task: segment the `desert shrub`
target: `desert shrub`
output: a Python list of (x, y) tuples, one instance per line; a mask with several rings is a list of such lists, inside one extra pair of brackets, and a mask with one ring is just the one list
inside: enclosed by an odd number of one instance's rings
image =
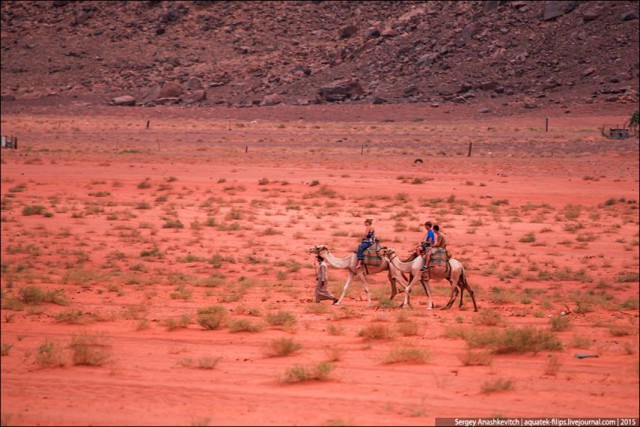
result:
[(563, 227), (564, 231), (570, 232), (573, 233), (585, 227), (580, 223), (568, 223), (570, 224), (565, 224)]
[(76, 309), (70, 309), (59, 313), (54, 316), (55, 321), (60, 323), (77, 324), (82, 324), (87, 322), (87, 319), (83, 315), (82, 310)]
[(562, 364), (558, 356), (556, 355), (550, 355), (545, 366), (544, 373), (547, 375), (556, 376), (559, 371)]
[(481, 387), (481, 392), (487, 394), (500, 391), (507, 391), (513, 389), (513, 384), (512, 380), (508, 379), (495, 379), (497, 380), (486, 381)]
[(1, 356), (8, 356), (10, 351), (13, 346), (12, 344), (6, 343), (2, 343), (1, 346)]
[(403, 336), (414, 336), (418, 335), (418, 325), (416, 322), (410, 321), (409, 322), (405, 322), (398, 324), (397, 329), (398, 333)]
[(221, 357), (212, 357), (208, 356), (210, 357), (205, 357), (198, 359), (198, 368), (201, 369), (206, 369), (210, 370), (215, 369), (215, 368), (221, 359)]
[(70, 346), (72, 353), (73, 365), (101, 366), (107, 362), (111, 356), (109, 345), (105, 343), (103, 337), (88, 335), (79, 335), (73, 337)]
[(591, 347), (591, 341), (589, 338), (585, 338), (580, 336), (574, 335), (572, 338), (570, 345), (574, 348), (585, 349), (587, 349)]
[(501, 338), (496, 344), (495, 349), (497, 353), (522, 353), (531, 351), (535, 353), (542, 350), (557, 351), (562, 350), (562, 344), (560, 340), (552, 334), (542, 330), (536, 329), (532, 327), (525, 327), (523, 328), (507, 328), (504, 332)]
[(280, 357), (289, 355), (298, 351), (302, 348), (302, 345), (296, 342), (291, 338), (280, 338), (270, 342), (267, 349), (267, 355), (271, 357)]
[(385, 364), (406, 363), (423, 364), (427, 362), (431, 357), (427, 351), (418, 348), (410, 347), (400, 347), (392, 349), (390, 353), (386, 356), (383, 362)]
[(162, 258), (163, 256), (162, 252), (160, 251), (158, 247), (153, 247), (153, 248), (149, 250), (145, 250), (141, 251), (140, 256), (143, 257), (153, 257)]
[(477, 317), (474, 317), (473, 322), (474, 324), (478, 325), (491, 326), (495, 326), (499, 325), (503, 323), (502, 317), (500, 313), (492, 309), (486, 309), (479, 312)]
[(617, 337), (632, 335), (632, 329), (629, 327), (614, 325), (609, 328), (609, 331), (612, 336)]
[(183, 223), (179, 220), (168, 220), (163, 224), (162, 228), (171, 228), (180, 229), (184, 228), (184, 227)]
[(175, 292), (170, 293), (170, 297), (173, 299), (182, 299), (186, 300), (190, 299), (192, 295), (192, 291), (185, 286), (187, 285), (181, 284), (175, 288)]
[(22, 211), (22, 215), (25, 216), (40, 215), (47, 216), (47, 212), (45, 207), (40, 205), (32, 205), (28, 206), (25, 206)]
[(551, 327), (551, 331), (557, 331), (555, 332), (568, 330), (571, 326), (571, 321), (569, 317), (563, 316), (557, 316), (550, 319)]
[(147, 177), (144, 181), (140, 182), (137, 186), (138, 189), (147, 189), (151, 187), (151, 185), (148, 178)]
[(97, 192), (92, 192), (88, 194), (89, 196), (96, 197), (107, 197), (111, 195), (111, 193), (107, 191), (99, 191)]
[(629, 283), (638, 282), (639, 280), (639, 276), (638, 272), (624, 272), (620, 273), (616, 276), (615, 281), (619, 283)]
[[(490, 292), (488, 297), (491, 302), (495, 304), (506, 304), (513, 303), (517, 301), (517, 297), (514, 292), (509, 289), (505, 289), (500, 287), (494, 287), (496, 286), (490, 288)], [(489, 312), (489, 314), (480, 315), (482, 320), (489, 320), (489, 317), (495, 317), (498, 313), (493, 314)], [(482, 316), (487, 316), (483, 318)]]
[(310, 193), (303, 195), (303, 199), (321, 197), (332, 198), (336, 198), (338, 194), (335, 190), (331, 189), (328, 185), (321, 185), (319, 189), (311, 193)]
[(67, 301), (66, 301), (62, 290), (56, 290), (46, 291), (36, 286), (29, 286), (19, 289), (19, 299), (26, 304), (38, 304), (44, 302), (49, 302), (61, 305), (67, 305)]
[(219, 329), (222, 325), (225, 320), (227, 313), (226, 307), (218, 306), (212, 306), (198, 309), (197, 316), (197, 322), (206, 329), (209, 330)]
[(103, 278), (103, 276), (97, 272), (80, 268), (74, 268), (66, 271), (65, 272), (62, 278), (62, 283), (68, 284), (79, 285), (81, 286), (93, 282), (97, 281)]
[(342, 327), (335, 325), (329, 325), (328, 328), (328, 333), (331, 335), (336, 336), (340, 336), (344, 334), (344, 330)]
[(309, 367), (298, 365), (288, 369), (283, 376), (279, 378), (279, 383), (296, 383), (310, 381), (324, 381), (328, 378), (333, 369), (333, 364), (326, 362), (320, 362), (318, 365)]
[(362, 337), (367, 340), (385, 340), (393, 338), (393, 334), (392, 333), (388, 326), (381, 324), (372, 324), (362, 329), (358, 332), (358, 336)]
[(20, 311), (24, 309), (24, 303), (18, 298), (14, 296), (3, 295), (2, 300), (2, 309), (9, 310)]
[(291, 327), (295, 325), (297, 321), (295, 315), (283, 310), (281, 310), (275, 313), (270, 313), (266, 315), (266, 320), (271, 326), (282, 327)]
[(234, 333), (237, 332), (259, 332), (262, 328), (262, 326), (258, 324), (254, 324), (248, 320), (242, 319), (232, 321), (229, 327), (230, 332)]
[(491, 365), (493, 357), (491, 352), (483, 350), (473, 350), (468, 348), (466, 352), (458, 356), (458, 357), (464, 366), (482, 366)]
[(583, 208), (579, 205), (575, 205), (569, 204), (565, 206), (565, 217), (570, 220), (573, 220), (579, 217), (582, 209)]
[(59, 342), (55, 341), (47, 340), (37, 348), (35, 354), (36, 362), (39, 366), (44, 368), (53, 367), (60, 367), (65, 365), (63, 349)]
[(164, 319), (163, 323), (167, 328), (167, 330), (171, 331), (183, 328), (187, 328), (191, 322), (191, 318), (188, 314), (184, 314), (179, 317), (172, 317)]
[(639, 302), (638, 298), (628, 298), (620, 304), (620, 307), (624, 310), (638, 310), (639, 306)]
[(503, 330), (494, 329), (490, 329), (479, 331), (471, 329), (449, 328), (445, 331), (445, 336), (452, 338), (461, 338), (465, 340), (471, 348), (486, 347), (490, 349), (495, 353), (523, 353), (532, 352), (536, 353), (543, 350), (556, 351), (562, 350), (562, 342), (550, 332), (528, 326), (521, 328), (509, 327)]
[(531, 232), (526, 234), (519, 239), (519, 242), (524, 243), (528, 243), (535, 242), (535, 236), (533, 232)]

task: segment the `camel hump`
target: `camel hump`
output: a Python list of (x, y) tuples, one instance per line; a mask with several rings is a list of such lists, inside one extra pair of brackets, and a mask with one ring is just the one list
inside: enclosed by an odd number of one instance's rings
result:
[(445, 266), (447, 262), (448, 259), (446, 250), (443, 248), (432, 248), (431, 251), (431, 255), (429, 265), (432, 266), (440, 265)]
[(383, 260), (378, 254), (379, 249), (380, 251), (381, 245), (377, 241), (376, 243), (367, 248), (363, 253), (364, 257), (364, 264), (371, 266), (378, 266), (382, 265)]

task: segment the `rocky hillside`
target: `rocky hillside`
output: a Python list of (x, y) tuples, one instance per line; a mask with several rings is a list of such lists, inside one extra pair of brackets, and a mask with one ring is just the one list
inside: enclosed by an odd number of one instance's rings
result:
[(240, 107), (282, 104), (304, 105), (314, 103), (398, 103), (425, 102), (430, 104), (502, 102), (533, 108), (541, 105), (604, 102), (636, 103), (638, 99), (639, 65), (639, 3), (634, 1), (507, 1), (411, 2), (301, 1), (295, 2), (131, 1), (2, 1), (1, 91), (3, 100), (57, 97), (81, 97), (103, 102), (146, 105), (168, 104), (221, 105)]

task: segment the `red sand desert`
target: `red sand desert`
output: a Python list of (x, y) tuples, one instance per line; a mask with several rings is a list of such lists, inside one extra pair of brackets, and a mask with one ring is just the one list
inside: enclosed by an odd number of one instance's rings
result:
[[(112, 108), (77, 105), (66, 108), (34, 107), (2, 111), (2, 134), (19, 136), (18, 150), (2, 149), (2, 425), (427, 425), (446, 417), (638, 417), (638, 139), (611, 141), (600, 135), (601, 125), (623, 123), (631, 114), (628, 106), (547, 110), (498, 117), (453, 107), (438, 109), (420, 105), (272, 107), (256, 109)], [(405, 257), (423, 237), (426, 219), (442, 225), (452, 254), (463, 263), (480, 309), (476, 313), (467, 294), (463, 306), (441, 311), (450, 294), (447, 282), (431, 282), (436, 308), (428, 311), (426, 295), (418, 286), (412, 293), (412, 308), (398, 308), (404, 293), (389, 301), (390, 287), (385, 274), (368, 276), (373, 304), (368, 308), (361, 280), (353, 281), (341, 306), (314, 302), (315, 273), (311, 245), (326, 244), (335, 256), (347, 257), (357, 246), (365, 218), (372, 218), (380, 242)], [(338, 297), (347, 272), (329, 267), (330, 290)], [(576, 354), (598, 355), (581, 359)]]

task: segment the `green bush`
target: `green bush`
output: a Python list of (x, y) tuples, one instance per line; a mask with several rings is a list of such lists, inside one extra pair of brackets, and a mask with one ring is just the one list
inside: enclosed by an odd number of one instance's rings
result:
[(296, 316), (286, 311), (281, 310), (276, 313), (270, 313), (266, 315), (266, 319), (268, 323), (272, 326), (285, 327), (291, 327), (295, 325), (297, 321)]
[(226, 308), (221, 306), (211, 306), (207, 307), (198, 309), (197, 316), (197, 322), (203, 327), (208, 330), (212, 330), (219, 329), (223, 324), (226, 318), (227, 312)]
[(111, 356), (109, 346), (103, 342), (103, 338), (90, 335), (79, 335), (73, 337), (70, 346), (72, 353), (73, 365), (97, 366), (101, 366), (109, 360)]

